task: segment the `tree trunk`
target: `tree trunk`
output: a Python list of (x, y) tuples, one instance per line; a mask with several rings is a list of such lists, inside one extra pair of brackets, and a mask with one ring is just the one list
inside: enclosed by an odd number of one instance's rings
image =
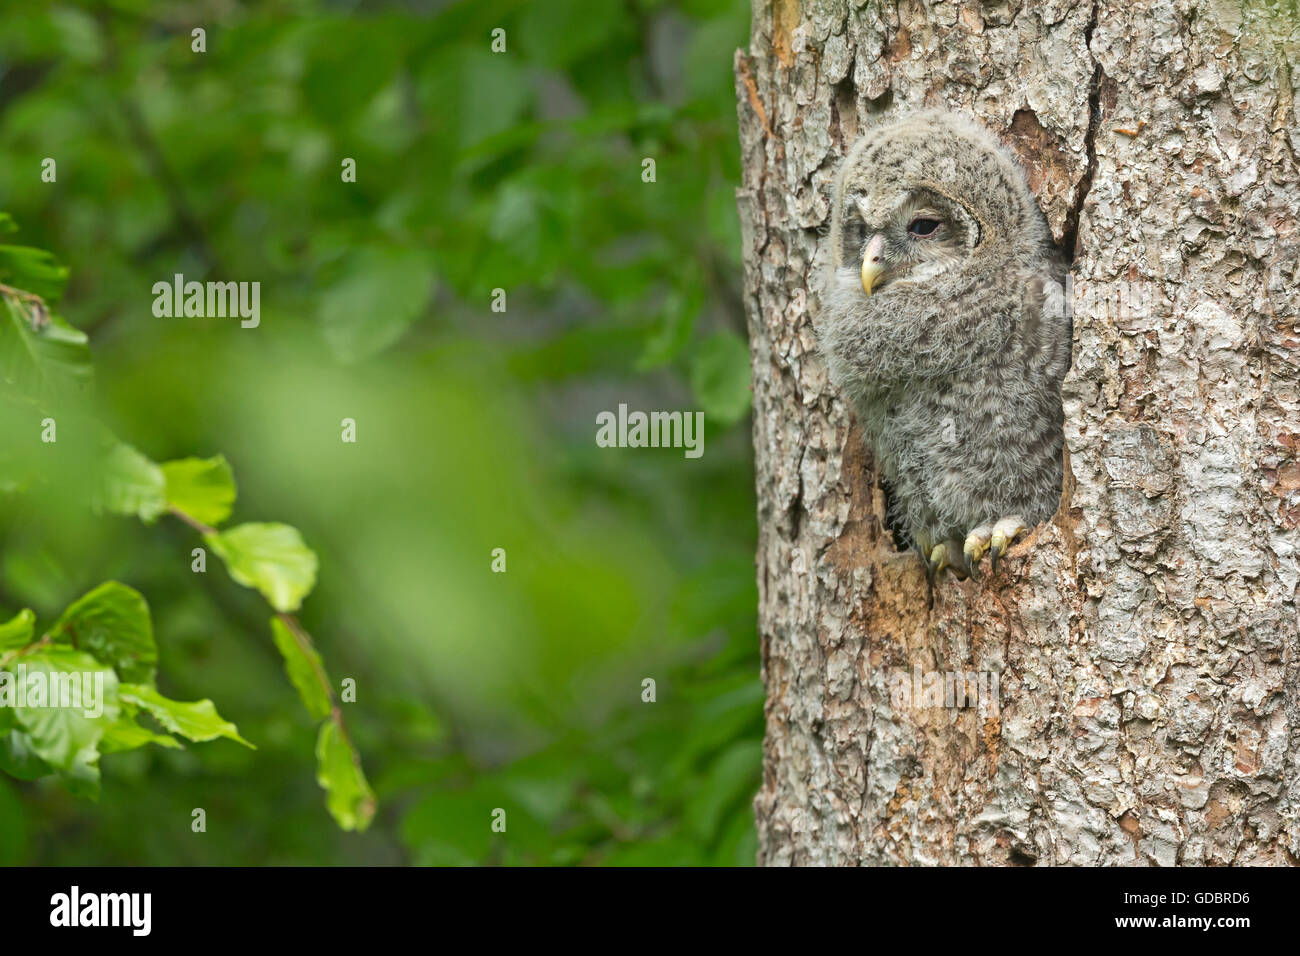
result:
[[(745, 184), (738, 194), (745, 244), (760, 534), (757, 565), (767, 729), (763, 783), (755, 801), (762, 864), (1295, 864), (1300, 853), (1300, 531), (1300, 334), (1295, 297), (1300, 281), (1300, 123), (1296, 95), (1300, 33), (1295, 0), (1239, 4), (1230, 0), (1101, 0), (1094, 4), (1013, 0), (755, 0), (751, 52), (735, 59)], [(921, 560), (894, 547), (868, 452), (816, 349), (810, 272), (829, 217), (829, 187), (839, 159), (864, 128), (910, 109), (943, 104), (976, 114), (1018, 154), (1060, 245), (1073, 256), (1074, 361), (1064, 387), (1066, 477), (1061, 509), (984, 581), (942, 580), (929, 608)], [(1000, 706), (946, 706), (912, 692), (953, 671), (995, 678)]]

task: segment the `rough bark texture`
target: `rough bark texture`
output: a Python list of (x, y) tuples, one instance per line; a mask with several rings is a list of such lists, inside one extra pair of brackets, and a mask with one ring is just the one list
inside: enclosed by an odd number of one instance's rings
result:
[[(758, 570), (767, 721), (763, 785), (755, 801), (762, 864), (1294, 864), (1300, 856), (1300, 529), (1300, 266), (1297, 85), (1300, 36), (1295, 0), (1242, 4), (1225, 0), (869, 1), (755, 0), (751, 51), (735, 60), (745, 183), (738, 196), (746, 246), (760, 532)], [(985, 583), (944, 581), (929, 610), (921, 561), (894, 550), (867, 452), (817, 353), (809, 277), (829, 219), (828, 192), (836, 163), (858, 132), (883, 117), (930, 104), (974, 112), (1019, 154), (1059, 242), (1074, 254), (1075, 362), (1065, 386), (1067, 476), (1062, 508)], [(920, 671), (990, 671), (1000, 676), (1000, 713), (891, 702), (891, 678)]]

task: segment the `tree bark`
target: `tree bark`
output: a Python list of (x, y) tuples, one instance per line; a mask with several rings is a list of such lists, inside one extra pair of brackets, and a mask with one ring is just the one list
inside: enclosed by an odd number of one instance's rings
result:
[[(983, 0), (755, 0), (751, 50), (735, 58), (744, 176), (738, 199), (744, 236), (760, 531), (757, 564), (767, 729), (763, 781), (755, 802), (762, 864), (1295, 864), (1300, 856), (1300, 530), (1300, 330), (1295, 299), (1300, 280), (1300, 117), (1296, 98), (1300, 33), (1294, 0), (1241, 4), (1227, 0)], [(1057, 239), (1073, 259), (1074, 361), (1064, 388), (1066, 477), (1061, 509), (984, 581), (943, 580), (928, 609), (923, 565), (915, 554), (895, 550), (869, 454), (816, 349), (810, 275), (829, 221), (829, 187), (838, 161), (863, 129), (906, 110), (943, 104), (977, 115), (1019, 155)], [(898, 695), (917, 676), (960, 671), (997, 676), (1000, 708), (942, 706)]]

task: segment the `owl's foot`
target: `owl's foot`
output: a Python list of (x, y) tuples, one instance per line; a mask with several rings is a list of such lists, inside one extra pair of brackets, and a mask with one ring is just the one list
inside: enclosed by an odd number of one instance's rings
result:
[(963, 565), (969, 574), (974, 575), (981, 559), (986, 552), (990, 555), (991, 571), (996, 572), (999, 560), (1017, 536), (1028, 529), (1021, 515), (1012, 515), (1001, 519), (996, 522), (982, 524), (969, 532), (963, 547)]
[(927, 536), (923, 536), (915, 543), (927, 571), (927, 608), (933, 608), (935, 588), (941, 574), (945, 569), (962, 578), (966, 576), (956, 540), (951, 540), (931, 545)]
[(968, 573), (956, 538), (948, 540), (934, 545), (924, 557), (927, 568), (927, 576), (932, 589), (942, 573), (947, 570), (960, 579), (965, 579)]

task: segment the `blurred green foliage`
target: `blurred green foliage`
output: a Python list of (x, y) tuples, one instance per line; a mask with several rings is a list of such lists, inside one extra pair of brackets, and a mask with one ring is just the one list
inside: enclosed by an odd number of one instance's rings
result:
[[(95, 367), (93, 416), (154, 461), (223, 454), (238, 475), (240, 520), (290, 522), (319, 556), (319, 582), (300, 613), (334, 679), (354, 678), (358, 702), (343, 707), (380, 807), (364, 835), (335, 828), (315, 781), (315, 729), (286, 676), (259, 597), (219, 574), (190, 572), (191, 529), (93, 514), (78, 449), (50, 446), (37, 482), (0, 484), (0, 622), (27, 606), (49, 619), (104, 580), (120, 580), (147, 596), (159, 649), (158, 688), (177, 700), (212, 699), (257, 751), (224, 739), (183, 750), (149, 748), (105, 756), (99, 802), (77, 799), (53, 782), (0, 779), (0, 863), (255, 864), (368, 863), (751, 864), (755, 849), (750, 800), (758, 782), (763, 711), (755, 635), (754, 506), (735, 188), (739, 172), (731, 57), (748, 33), (745, 0), (341, 3), (295, 0), (246, 3), (115, 1), (13, 6), (0, 16), (0, 198), (24, 245), (52, 251), (71, 273), (59, 314), (89, 336)], [(596, 414), (628, 407), (706, 412), (704, 457), (688, 460), (679, 449), (598, 449)], [(189, 280), (260, 281), (262, 321), (154, 317), (152, 285), (179, 272)], [(39, 433), (31, 415), (10, 408), (0, 420), (7, 453)], [(207, 833), (190, 832), (192, 808), (207, 810)], [(356, 420), (357, 443), (340, 442), (341, 419)], [(206, 29), (206, 53), (192, 52), (192, 28)], [(40, 181), (44, 158), (56, 159), (57, 182)], [(506, 550), (506, 573), (491, 572), (494, 548)], [(341, 181), (343, 159), (356, 160), (356, 183)], [(490, 829), (495, 808), (507, 813), (506, 833)], [(642, 702), (644, 678), (656, 680), (656, 702)], [(494, 29), (505, 30), (506, 52), (491, 52)], [(506, 312), (491, 310), (495, 290), (505, 290)]]

